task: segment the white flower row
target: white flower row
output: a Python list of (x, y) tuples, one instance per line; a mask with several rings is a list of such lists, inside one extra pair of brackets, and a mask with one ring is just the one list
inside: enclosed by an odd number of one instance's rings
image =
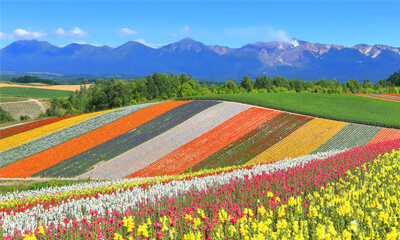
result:
[[(260, 174), (264, 171), (268, 173), (277, 169), (285, 169), (289, 167), (293, 167), (301, 163), (305, 163), (315, 159), (324, 159), (330, 156), (343, 152), (343, 150), (336, 150), (312, 155), (308, 155), (292, 159), (286, 159), (272, 164), (256, 165), (251, 169), (239, 169), (217, 175), (213, 175), (205, 177), (195, 177), (190, 180), (172, 181), (164, 185), (160, 183), (154, 185), (147, 190), (144, 190), (138, 187), (134, 187), (132, 191), (126, 191), (118, 192), (113, 195), (100, 195), (99, 198), (91, 198), (87, 199), (73, 200), (55, 207), (45, 210), (40, 206), (35, 207), (22, 213), (13, 214), (4, 216), (3, 232), (7, 235), (13, 234), (14, 229), (21, 231), (28, 229), (31, 230), (37, 227), (37, 221), (34, 216), (36, 215), (41, 216), (40, 223), (46, 223), (53, 222), (61, 225), (64, 218), (76, 218), (78, 221), (84, 218), (89, 219), (89, 210), (97, 210), (99, 214), (104, 215), (106, 210), (112, 210), (123, 211), (127, 210), (129, 206), (134, 206), (138, 202), (142, 202), (146, 199), (155, 200), (154, 196), (163, 197), (170, 197), (175, 196), (179, 193), (184, 193), (194, 188), (198, 190), (204, 190), (215, 184), (227, 184), (232, 179), (238, 178), (243, 179), (246, 174), (251, 178), (251, 172), (255, 175)], [(71, 191), (78, 188), (97, 187), (100, 183), (94, 182), (56, 188), (48, 188), (35, 191), (20, 192), (9, 197), (25, 196), (50, 193), (55, 193), (61, 191)], [(138, 179), (124, 180), (115, 180), (102, 182), (106, 185), (136, 180)]]

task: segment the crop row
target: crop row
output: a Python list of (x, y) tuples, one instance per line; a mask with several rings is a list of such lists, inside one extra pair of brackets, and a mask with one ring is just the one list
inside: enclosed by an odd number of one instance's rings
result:
[(185, 144), (202, 135), (221, 124), (230, 118), (249, 108), (249, 106), (223, 102), (211, 107), (192, 117), (182, 123), (142, 144), (100, 165), (95, 166), (94, 169), (80, 176), (84, 178), (90, 177), (95, 178), (122, 178), (139, 170), (147, 166), (166, 155)]
[(47, 135), (57, 132), (74, 125), (80, 123), (104, 113), (105, 112), (97, 112), (93, 113), (85, 114), (69, 118), (36, 128), (29, 131), (23, 132), (19, 134), (11, 136), (5, 139), (0, 140), (1, 151), (5, 151), (12, 148), (25, 143), (29, 143), (29, 142)]
[(58, 117), (39, 120), (16, 126), (10, 127), (3, 129), (0, 130), (0, 139), (6, 138), (13, 135), (27, 131), (31, 130), (35, 128), (39, 127), (52, 123), (65, 119), (76, 116), (77, 115), (72, 115), (70, 116)]
[[(70, 200), (46, 210), (34, 207), (29, 211), (3, 216), (3, 230), (6, 235), (21, 235), (20, 230), (29, 229), (41, 234), (75, 239), (90, 238), (89, 231), (95, 237), (101, 235), (107, 238), (120, 236), (141, 239), (150, 238), (175, 239), (188, 238), (192, 235), (213, 239), (245, 239), (249, 237), (281, 239), (284, 235), (293, 239), (297, 235), (308, 238), (331, 234), (334, 237), (354, 235), (355, 238), (366, 237), (381, 239), (389, 234), (393, 234), (398, 219), (399, 177), (392, 177), (390, 181), (388, 176), (396, 176), (400, 169), (398, 151), (375, 160), (379, 155), (400, 148), (400, 139), (356, 148), (321, 160), (311, 160), (300, 164), (278, 167), (282, 163), (258, 165), (250, 169), (242, 169), (224, 174), (183, 181), (174, 181), (154, 185), (147, 189), (138, 191), (134, 188), (109, 195), (99, 195), (90, 199)], [(46, 232), (39, 228), (37, 224), (42, 224)]]
[(150, 106), (142, 109), (124, 117), (105, 125), (101, 123), (101, 127), (72, 139), (56, 146), (52, 148), (13, 163), (1, 169), (0, 176), (5, 177), (28, 177), (34, 174), (52, 166), (62, 161), (96, 146), (135, 128), (140, 125), (180, 105), (187, 103), (187, 101), (176, 101), (174, 102), (166, 102)]
[(381, 142), (389, 140), (393, 140), (399, 138), (400, 138), (400, 130), (394, 129), (383, 128), (367, 143), (369, 144), (378, 143), (376, 142)]
[(380, 94), (354, 94), (356, 95), (368, 97), (373, 98), (384, 100), (399, 102), (400, 102), (400, 98), (399, 98), (395, 96), (387, 96)]
[[(153, 105), (157, 103), (150, 103), (148, 104), (144, 104), (131, 106), (106, 112), (88, 120), (71, 126), (66, 128), (61, 131), (55, 132), (29, 142), (20, 145), (11, 149), (1, 152), (0, 155), (2, 160), (0, 164), (0, 167), (3, 167), (9, 164), (36, 154), (61, 144), (67, 141), (89, 132), (123, 117), (148, 106)], [(29, 133), (29, 131), (25, 133)]]
[(283, 139), (302, 126), (313, 118), (289, 113), (282, 113), (267, 121), (260, 126), (234, 142), (221, 149), (197, 164), (193, 166), (192, 171), (198, 171), (202, 169), (208, 169), (245, 164), (256, 156)]
[(63, 161), (51, 167), (33, 175), (34, 177), (38, 176), (47, 177), (71, 177), (80, 175), (86, 172), (96, 164), (109, 160), (141, 144), (174, 127), (180, 124), (196, 114), (219, 103), (215, 101), (194, 101), (179, 106), (139, 126), (134, 129), (96, 146)]
[(311, 153), (324, 152), (336, 149), (348, 149), (360, 146), (366, 145), (382, 128), (373, 126), (363, 125), (350, 123), (345, 126), (331, 138), (317, 148)]
[(268, 149), (257, 156), (248, 162), (248, 164), (253, 164), (264, 163), (272, 161), (279, 160), (289, 157), (293, 158), (308, 154), (313, 151), (337, 133), (341, 129), (348, 123), (339, 122), (330, 120), (315, 118), (305, 124), (300, 128)]
[(180, 147), (146, 167), (128, 176), (131, 177), (143, 177), (160, 175), (171, 175), (178, 174), (195, 165), (212, 154), (220, 149), (242, 137), (246, 134), (270, 119), (281, 113), (278, 111), (269, 110), (256, 107), (252, 107), (240, 113), (229, 119), (220, 125), (212, 129), (206, 133)]

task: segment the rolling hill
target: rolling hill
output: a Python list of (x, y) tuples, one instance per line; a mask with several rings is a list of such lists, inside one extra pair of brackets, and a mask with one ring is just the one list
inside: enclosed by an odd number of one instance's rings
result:
[(238, 103), (210, 100), (212, 101), (177, 101), (136, 105), (118, 109), (92, 113), (41, 122), (31, 126), (18, 126), (18, 129), (5, 129), (0, 131), (1, 160), (0, 165), (0, 177), (53, 177), (102, 178), (142, 177), (179, 174), (184, 172), (240, 165), (265, 163), (312, 154), (341, 151), (382, 141), (400, 138), (400, 130), (329, 120), (249, 105)]

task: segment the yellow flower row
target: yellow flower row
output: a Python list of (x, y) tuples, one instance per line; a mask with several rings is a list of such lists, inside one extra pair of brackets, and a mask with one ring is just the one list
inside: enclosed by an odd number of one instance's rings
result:
[(0, 151), (4, 151), (15, 147), (22, 144), (39, 138), (44, 136), (55, 132), (79, 123), (85, 121), (94, 117), (112, 110), (107, 110), (105, 111), (97, 112), (79, 115), (74, 117), (69, 118), (56, 122), (36, 128), (29, 131), (23, 132), (0, 140)]
[(315, 118), (291, 134), (287, 137), (277, 143), (248, 162), (249, 165), (257, 164), (261, 163), (265, 163), (277, 160), (282, 160), (286, 158), (294, 158), (302, 156), (310, 153), (317, 148), (323, 143), (332, 137), (348, 123), (341, 122), (316, 118)]

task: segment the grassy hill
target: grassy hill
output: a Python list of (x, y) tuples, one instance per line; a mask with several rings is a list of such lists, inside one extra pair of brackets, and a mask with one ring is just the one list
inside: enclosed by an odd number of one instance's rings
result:
[(285, 93), (249, 93), (247, 94), (208, 95), (202, 96), (198, 96), (185, 99), (214, 100), (233, 101), (292, 112), (318, 117), (335, 120), (357, 123), (386, 127), (396, 128), (400, 129), (400, 123), (399, 119), (400, 113), (400, 103), (383, 100), (350, 95), (336, 95), (309, 93), (295, 93), (291, 94)]

